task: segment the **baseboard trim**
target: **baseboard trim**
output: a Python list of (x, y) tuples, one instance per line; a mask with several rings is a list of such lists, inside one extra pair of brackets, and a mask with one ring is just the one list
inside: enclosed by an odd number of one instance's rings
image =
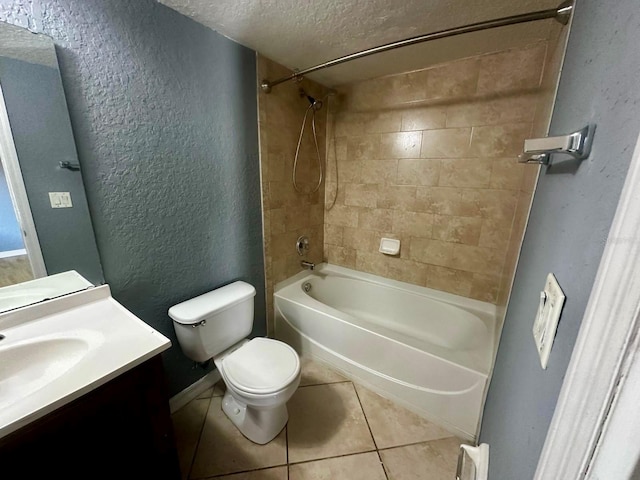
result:
[(218, 382), (222, 378), (218, 370), (214, 370), (206, 375), (171, 398), (169, 399), (170, 412), (173, 414), (192, 400), (196, 399), (200, 395)]

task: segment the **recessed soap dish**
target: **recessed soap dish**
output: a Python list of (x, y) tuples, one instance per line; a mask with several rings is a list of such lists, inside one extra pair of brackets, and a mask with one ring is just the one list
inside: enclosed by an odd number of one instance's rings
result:
[(389, 255), (398, 255), (400, 251), (400, 240), (388, 238), (382, 238), (380, 244), (379, 251), (384, 254)]

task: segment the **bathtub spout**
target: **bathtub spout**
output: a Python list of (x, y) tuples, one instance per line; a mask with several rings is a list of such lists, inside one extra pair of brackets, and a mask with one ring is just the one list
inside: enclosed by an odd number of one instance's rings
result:
[(313, 270), (314, 270), (315, 266), (315, 264), (311, 262), (305, 261), (307, 260), (302, 260), (301, 262), (301, 266), (306, 269)]

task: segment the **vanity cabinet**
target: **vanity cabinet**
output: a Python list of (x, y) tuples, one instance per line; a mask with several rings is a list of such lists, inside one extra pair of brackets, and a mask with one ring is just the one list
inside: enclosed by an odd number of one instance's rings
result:
[(85, 479), (105, 478), (114, 479), (181, 479), (171, 420), (161, 355), (156, 355), (138, 366), (133, 368), (86, 394), (39, 419), (0, 439), (0, 478), (8, 480), (13, 479), (80, 478)]

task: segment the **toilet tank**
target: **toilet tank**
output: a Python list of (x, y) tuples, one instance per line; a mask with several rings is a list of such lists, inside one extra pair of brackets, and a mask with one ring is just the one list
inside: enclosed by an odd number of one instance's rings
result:
[(253, 324), (255, 287), (245, 282), (238, 281), (178, 304), (169, 309), (168, 314), (172, 318), (178, 341), (185, 355), (197, 362), (204, 362), (246, 338), (250, 334)]

